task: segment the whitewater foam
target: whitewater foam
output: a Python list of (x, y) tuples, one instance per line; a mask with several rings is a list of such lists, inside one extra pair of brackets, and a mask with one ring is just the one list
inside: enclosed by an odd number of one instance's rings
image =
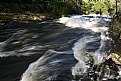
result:
[[(85, 18), (79, 15), (79, 16), (66, 17), (60, 18), (57, 22), (65, 24), (67, 27), (76, 28), (82, 28), (86, 30), (92, 30), (91, 31), (91, 33), (89, 33), (91, 35), (85, 35), (81, 38), (75, 43), (73, 48), (72, 48), (74, 56), (74, 57), (78, 62), (72, 67), (71, 68), (72, 74), (74, 79), (76, 75), (80, 76), (81, 75), (86, 74), (87, 71), (90, 67), (87, 63), (91, 60), (93, 59), (94, 61), (94, 65), (102, 63), (104, 58), (106, 55), (106, 51), (105, 46), (108, 39), (109, 41), (108, 35), (107, 37), (106, 32), (108, 32), (108, 27), (107, 27), (104, 25), (108, 23), (103, 20), (97, 19)], [(68, 50), (67, 52), (65, 51), (61, 52), (53, 50), (48, 50), (45, 54), (36, 61), (29, 65), (28, 69), (23, 73), (21, 81), (43, 81), (48, 80), (46, 81), (56, 80), (58, 75), (59, 75), (59, 71), (62, 71), (63, 69), (60, 63), (64, 63), (66, 61), (70, 61), (68, 60), (73, 58), (64, 59), (64, 58), (59, 59), (55, 58), (56, 56), (61, 55), (70, 54), (70, 52)], [(88, 50), (88, 44), (93, 44), (97, 42), (97, 41), (101, 40), (99, 41), (100, 45), (97, 50), (90, 52)], [(69, 68), (65, 66), (69, 64), (63, 65), (64, 69)], [(95, 37), (94, 34), (97, 34), (100, 33), (100, 35)], [(31, 50), (34, 48), (30, 47), (29, 50)], [(99, 22), (103, 22), (105, 24), (103, 24)], [(90, 48), (91, 51), (94, 48)], [(88, 33), (88, 31), (87, 32), (84, 33)], [(97, 44), (96, 46), (98, 46)]]
[[(69, 66), (67, 62), (69, 62), (69, 60), (73, 59), (73, 58), (68, 58), (67, 56), (66, 58), (62, 58), (58, 56), (65, 56), (65, 55), (69, 55), (68, 53), (70, 52), (67, 51), (67, 52), (66, 51), (56, 51), (52, 49), (49, 49), (48, 51), (45, 52), (45, 54), (36, 61), (30, 64), (27, 70), (23, 74), (20, 81), (46, 81), (47, 80), (48, 81), (56, 80), (58, 75), (60, 74), (60, 72), (70, 67), (70, 65)], [(67, 63), (66, 65), (63, 66), (63, 63)], [(68, 58), (67, 60), (66, 58)], [(63, 68), (64, 66), (65, 68)]]
[(70, 17), (64, 17), (60, 18), (57, 22), (65, 24), (67, 27), (76, 28), (81, 28), (90, 29), (95, 32), (109, 31), (108, 30), (109, 28), (107, 26), (108, 22), (101, 18), (102, 19), (98, 18), (89, 18), (91, 16), (86, 17), (88, 18), (82, 16), (83, 15), (76, 15), (78, 16), (73, 16), (69, 18)]
[(109, 39), (106, 34), (107, 31), (108, 33), (108, 27), (106, 27), (106, 24), (109, 24), (104, 20), (102, 20), (98, 18), (99, 19), (92, 18), (94, 19), (90, 18), (86, 18), (88, 19), (85, 18), (85, 19), (81, 17), (82, 16), (78, 16), (76, 17), (72, 17), (69, 19), (67, 19), (66, 23), (62, 23), (65, 24), (67, 26), (74, 28), (79, 28), (90, 29), (94, 32), (97, 33), (95, 32), (99, 32), (100, 34), (100, 43), (99, 49), (94, 52), (87, 52), (86, 48), (87, 44), (91, 42), (91, 43), (95, 43), (96, 40), (99, 39), (99, 38), (98, 38), (91, 36), (86, 36), (82, 38), (76, 43), (75, 44), (73, 48), (72, 48), (74, 53), (74, 57), (78, 60), (78, 62), (72, 69), (72, 75), (74, 76), (78, 75), (82, 75), (83, 73), (87, 73), (86, 72), (89, 67), (90, 66), (86, 65), (86, 61), (87, 62), (91, 59), (88, 57), (92, 56), (94, 60), (94, 65), (102, 63), (107, 54), (106, 53), (107, 50), (105, 49), (107, 40), (109, 40)]

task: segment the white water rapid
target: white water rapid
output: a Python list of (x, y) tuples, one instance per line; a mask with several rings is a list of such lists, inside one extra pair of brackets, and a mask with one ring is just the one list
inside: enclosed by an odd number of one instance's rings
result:
[[(105, 60), (103, 59), (106, 58), (108, 50), (107, 52), (106, 47), (106, 45), (107, 41), (111, 41), (111, 40), (108, 36), (108, 24), (110, 20), (108, 20), (108, 23), (103, 16), (93, 16), (93, 18), (89, 18), (92, 16), (88, 15), (83, 15), (85, 16), (81, 15), (82, 16), (78, 15), (77, 16), (73, 16), (69, 18), (66, 17), (60, 18), (60, 22), (64, 24), (69, 27), (74, 28), (80, 28), (89, 29), (95, 32), (95, 33), (99, 32), (100, 33), (100, 37), (97, 37), (90, 35), (89, 37), (88, 35), (83, 37), (84, 38), (79, 39), (78, 42), (77, 41), (72, 49), (73, 49), (74, 56), (78, 61), (78, 62), (72, 69), (72, 74), (75, 78), (76, 75), (82, 75), (87, 72), (87, 69), (91, 67), (90, 66), (86, 64), (89, 60), (93, 59), (94, 61), (94, 65), (100, 64), (101, 63)], [(89, 43), (94, 43), (100, 38), (100, 44), (99, 48), (95, 51), (93, 52), (89, 52), (86, 50), (88, 42)], [(99, 17), (101, 18), (98, 18)]]
[[(107, 19), (101, 16), (92, 16), (94, 17), (87, 15), (74, 15), (76, 16), (67, 17), (63, 17), (59, 19), (58, 19), (57, 23), (61, 23), (63, 24), (71, 30), (67, 31), (67, 29), (63, 30), (67, 33), (70, 33), (76, 32), (78, 35), (75, 37), (80, 37), (79, 40), (74, 39), (72, 40), (68, 39), (72, 42), (72, 41), (76, 40), (74, 45), (72, 46), (72, 50), (64, 51), (60, 51), (62, 50), (56, 51), (52, 49), (47, 51), (46, 52), (45, 54), (36, 61), (30, 64), (28, 68), (23, 74), (20, 81), (81, 81), (80, 79), (76, 80), (76, 76), (81, 76), (84, 75), (85, 77), (87, 72), (90, 67), (89, 63), (91, 59), (92, 61), (93, 59), (94, 63), (92, 66), (97, 65), (103, 62), (105, 57), (107, 56), (107, 52), (109, 51), (107, 44), (107, 40), (109, 44), (109, 42), (112, 40), (108, 37), (108, 24), (110, 20)], [(69, 78), (69, 80), (66, 78), (71, 77), (72, 74), (73, 78)], [(65, 39), (67, 38), (68, 34), (66, 34)], [(62, 41), (63, 41), (63, 39), (59, 40)], [(77, 61), (73, 60), (76, 59)], [(66, 42), (69, 43), (71, 43), (70, 42)], [(66, 75), (66, 77), (63, 76)], [(68, 72), (66, 71), (69, 70)], [(63, 79), (65, 80), (60, 80)], [(71, 37), (70, 35), (69, 37)], [(71, 73), (70, 71), (71, 69)], [(72, 31), (73, 30), (75, 31)], [(80, 31), (77, 31), (78, 30)], [(61, 46), (61, 43), (60, 44)]]

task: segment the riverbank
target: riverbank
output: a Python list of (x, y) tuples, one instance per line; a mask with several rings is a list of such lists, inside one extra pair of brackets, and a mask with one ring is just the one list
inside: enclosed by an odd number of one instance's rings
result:
[(111, 36), (113, 40), (113, 44), (111, 52), (112, 53), (108, 56), (111, 57), (116, 64), (120, 64), (121, 66), (121, 13), (119, 12), (117, 16), (113, 17), (113, 18), (110, 24), (110, 28), (109, 31), (110, 31), (112, 35)]
[(120, 13), (119, 16), (113, 18), (110, 25), (110, 31), (112, 34), (112, 39), (114, 40), (114, 44), (113, 51), (118, 52), (120, 53), (120, 57), (121, 55), (121, 49), (120, 51), (121, 47), (121, 19), (120, 15), (121, 17)]
[(49, 19), (47, 20), (52, 19), (54, 18), (51, 18), (48, 16), (44, 14), (32, 13), (6, 13), (0, 12), (0, 20), (1, 18), (0, 23), (0, 28), (1, 28), (6, 24), (12, 21), (39, 21), (39, 22)]
[(75, 2), (71, 1), (47, 1), (39, 0), (41, 1), (36, 0), (38, 1), (34, 0), (35, 1), (31, 0), (33, 1), (29, 0), (21, 1), (22, 0), (18, 1), (15, 0), (11, 1), (0, 1), (0, 27), (1, 27), (7, 23), (11, 21), (40, 21), (54, 19), (64, 16), (71, 14), (74, 14), (81, 13), (80, 9), (79, 8), (76, 4)]

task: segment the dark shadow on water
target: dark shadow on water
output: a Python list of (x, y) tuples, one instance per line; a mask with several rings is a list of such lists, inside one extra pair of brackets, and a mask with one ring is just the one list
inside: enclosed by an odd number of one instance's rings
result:
[[(50, 21), (42, 22), (36, 22), (30, 21), (32, 22), (25, 21), (21, 21), (17, 22), (11, 22), (5, 25), (0, 31), (0, 43), (1, 41), (0, 50), (0, 54), (5, 55), (7, 54), (7, 57), (2, 57), (0, 59), (0, 81), (18, 81), (27, 68), (28, 68), (29, 64), (35, 61), (41, 57), (47, 50), (52, 49), (58, 51), (72, 51), (72, 47), (74, 46), (74, 43), (78, 41), (83, 36), (92, 34), (92, 32), (91, 30), (87, 30), (80, 28), (71, 28), (67, 27), (62, 24), (55, 22)], [(74, 58), (73, 59), (69, 61), (72, 61), (70, 66), (61, 72), (57, 79), (59, 80), (57, 81), (71, 81), (68, 79), (72, 79), (71, 71), (70, 68), (75, 65), (76, 61), (77, 62), (73, 56), (73, 54), (69, 54), (70, 58)], [(97, 34), (93, 34), (94, 36), (98, 36), (101, 34), (95, 33)], [(98, 49), (98, 48), (94, 48), (96, 49), (92, 49), (94, 51)], [(66, 79), (61, 80), (63, 76)], [(62, 54), (62, 58), (64, 58), (63, 56)], [(88, 34), (85, 33), (88, 32)], [(98, 43), (97, 45), (99, 46)], [(95, 47), (95, 45), (93, 46)], [(69, 64), (68, 62), (67, 64)], [(91, 50), (91, 47), (90, 49)]]

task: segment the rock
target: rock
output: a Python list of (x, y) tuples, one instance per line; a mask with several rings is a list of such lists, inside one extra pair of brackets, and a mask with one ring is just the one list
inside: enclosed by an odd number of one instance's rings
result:
[(116, 64), (121, 65), (121, 56), (119, 56), (119, 55), (115, 53), (111, 53), (108, 57), (107, 59), (111, 58)]

